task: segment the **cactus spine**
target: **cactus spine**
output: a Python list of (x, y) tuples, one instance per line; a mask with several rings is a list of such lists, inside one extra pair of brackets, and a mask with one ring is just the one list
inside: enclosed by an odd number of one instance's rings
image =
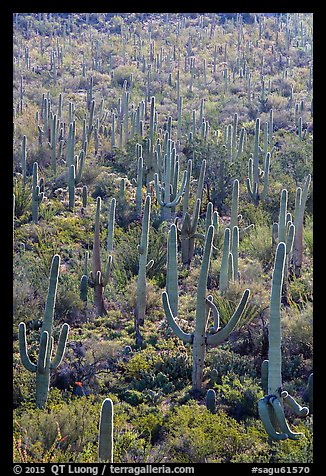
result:
[(266, 368), (268, 365), (268, 383), (267, 381), (268, 394), (258, 401), (258, 411), (263, 424), (268, 435), (271, 440), (297, 439), (303, 434), (292, 432), (286, 421), (284, 413), (284, 402), (299, 416), (304, 418), (309, 412), (308, 407), (302, 407), (282, 388), (281, 359), (281, 295), (286, 254), (286, 246), (284, 242), (280, 242), (277, 247), (273, 272), (272, 285), (270, 301), (269, 349), (268, 360), (264, 362), (266, 374)]
[(27, 353), (26, 332), (26, 326), (22, 321), (19, 325), (19, 338), (20, 354), (22, 363), (27, 370), (36, 373), (36, 404), (38, 408), (43, 408), (46, 403), (49, 389), (50, 377), (50, 371), (58, 367), (62, 360), (64, 353), (69, 329), (69, 325), (65, 323), (61, 329), (56, 353), (53, 359), (52, 358), (54, 339), (52, 335), (53, 331), (53, 323), (55, 302), (57, 289), (60, 260), (59, 255), (54, 255), (51, 266), (49, 288), (46, 302), (43, 322), (41, 330), (39, 354), (37, 364), (32, 363)]
[(106, 462), (113, 463), (113, 417), (114, 413), (112, 400), (110, 398), (106, 398), (102, 403), (100, 419), (99, 428), (98, 456), (98, 462)]
[[(239, 320), (246, 306), (250, 293), (248, 289), (243, 293), (241, 301), (229, 322), (223, 329), (215, 329), (216, 332), (210, 333), (206, 331), (209, 314), (211, 310), (215, 321), (218, 321), (218, 311), (213, 301), (211, 296), (206, 297), (207, 281), (213, 243), (214, 231), (214, 226), (210, 225), (207, 232), (206, 237), (203, 257), (197, 289), (196, 317), (195, 322), (195, 329), (193, 333), (185, 333), (180, 327), (176, 321), (176, 314), (172, 312), (170, 304), (170, 296), (171, 282), (167, 283), (167, 292), (162, 292), (162, 298), (163, 306), (167, 320), (171, 328), (174, 332), (183, 342), (192, 344), (193, 354), (192, 388), (194, 393), (201, 390), (203, 376), (204, 360), (207, 347), (217, 345), (224, 341), (232, 331)], [(177, 266), (176, 255), (172, 256), (169, 252), (168, 259), (168, 266), (175, 270)], [(175, 225), (172, 225), (169, 233), (171, 242), (175, 247), (176, 234), (174, 229)], [(172, 273), (166, 277), (171, 280)]]

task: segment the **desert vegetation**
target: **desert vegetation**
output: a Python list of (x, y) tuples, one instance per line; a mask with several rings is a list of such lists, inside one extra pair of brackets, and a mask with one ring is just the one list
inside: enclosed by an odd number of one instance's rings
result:
[(113, 461), (119, 463), (309, 463), (313, 461), (313, 280), (313, 42), (312, 13), (236, 14), (208, 13), (15, 13), (13, 19), (13, 458), (14, 462), (55, 463)]

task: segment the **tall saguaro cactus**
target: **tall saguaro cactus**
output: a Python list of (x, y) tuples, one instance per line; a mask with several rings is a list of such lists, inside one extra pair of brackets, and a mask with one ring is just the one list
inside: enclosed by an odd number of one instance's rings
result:
[(232, 197), (231, 208), (230, 227), (232, 233), (235, 226), (239, 226), (239, 237), (243, 236), (254, 227), (254, 224), (251, 224), (241, 229), (240, 230), (240, 226), (242, 221), (242, 216), (239, 212), (239, 180), (235, 179), (233, 182)]
[(101, 258), (100, 235), (100, 221), (101, 201), (101, 197), (97, 197), (96, 206), (93, 251), (93, 265), (88, 282), (89, 286), (94, 288), (94, 302), (98, 315), (105, 315), (106, 311), (103, 298), (103, 289), (107, 284), (111, 275), (112, 265), (113, 234), (114, 229), (115, 211), (116, 201), (114, 197), (111, 202), (109, 216), (107, 249), (108, 255), (105, 271), (102, 273)]
[[(246, 183), (249, 195), (253, 202), (255, 206), (258, 206), (260, 200), (262, 200), (266, 198), (268, 190), (269, 170), (270, 164), (270, 152), (266, 152), (264, 163), (264, 168), (262, 171), (259, 166), (259, 149), (260, 120), (261, 119), (257, 118), (255, 127), (254, 148), (253, 157), (250, 157), (248, 163), (248, 177)], [(259, 187), (260, 178), (264, 178), (264, 184), (262, 193), (260, 192)]]
[[(197, 229), (199, 217), (201, 201), (199, 198), (197, 198), (194, 210), (192, 217), (186, 211), (181, 227), (177, 229), (178, 233), (178, 237), (181, 243), (182, 263), (189, 266), (194, 255), (195, 241), (196, 238), (204, 238), (204, 235), (197, 233)], [(177, 225), (177, 219), (176, 222)]]
[[(171, 285), (167, 281), (167, 292), (162, 292), (162, 300), (165, 313), (168, 322), (171, 328), (174, 332), (183, 342), (192, 344), (193, 350), (192, 388), (194, 393), (201, 390), (203, 377), (204, 361), (207, 347), (212, 346), (216, 346), (225, 340), (233, 330), (240, 318), (246, 306), (250, 292), (247, 288), (244, 292), (239, 304), (233, 315), (228, 323), (223, 329), (219, 329), (219, 313), (212, 299), (212, 296), (206, 296), (208, 274), (213, 245), (214, 229), (214, 225), (210, 225), (206, 234), (204, 253), (199, 278), (197, 289), (196, 317), (195, 322), (195, 328), (193, 333), (186, 333), (181, 329), (176, 320), (176, 313), (172, 311), (170, 304), (170, 293)], [(171, 246), (176, 247), (176, 234), (175, 225), (172, 225), (169, 234), (169, 240), (171, 240)], [(168, 253), (168, 267), (177, 268), (176, 255)], [(215, 324), (213, 329), (209, 332), (207, 329), (208, 320), (210, 311), (212, 311)], [(169, 279), (173, 278), (172, 273), (166, 277)]]
[(272, 239), (273, 243), (277, 243), (284, 242), (286, 245), (286, 256), (285, 261), (283, 283), (282, 288), (283, 298), (287, 301), (287, 283), (288, 279), (289, 269), (290, 256), (292, 251), (295, 232), (295, 227), (292, 222), (292, 218), (291, 214), (287, 212), (288, 191), (284, 188), (281, 193), (280, 204), (279, 221), (273, 224), (272, 233)]
[(25, 135), (24, 134), (22, 141), (22, 154), (21, 158), (22, 162), (22, 170), (23, 184), (25, 185), (27, 179), (26, 176), (26, 155), (27, 157), (26, 146), (27, 140)]
[(152, 259), (148, 264), (147, 262), (148, 244), (149, 236), (150, 214), (151, 199), (150, 195), (147, 195), (144, 208), (144, 213), (142, 227), (141, 241), (138, 247), (139, 255), (139, 267), (137, 285), (137, 296), (135, 312), (136, 344), (141, 346), (142, 340), (140, 333), (139, 326), (143, 326), (145, 317), (146, 307), (146, 273), (153, 263)]
[(287, 391), (283, 390), (282, 383), (282, 376), (281, 367), (282, 363), (281, 352), (281, 295), (284, 272), (286, 253), (286, 246), (284, 242), (280, 242), (277, 247), (273, 272), (272, 285), (270, 301), (269, 349), (268, 361), (264, 361), (264, 365), (265, 373), (268, 366), (267, 388), (268, 394), (259, 400), (258, 405), (259, 414), (265, 429), (271, 440), (297, 439), (303, 434), (293, 432), (289, 427), (284, 415), (284, 403), (288, 405), (298, 417), (306, 417), (310, 410), (306, 407), (301, 407)]
[(298, 278), (300, 276), (303, 259), (303, 226), (304, 214), (311, 178), (310, 173), (305, 180), (303, 188), (299, 187), (297, 189), (295, 204), (294, 222), (295, 228), (295, 233), (293, 251), (293, 262), (295, 274)]
[(159, 180), (158, 173), (154, 173), (154, 182), (156, 198), (162, 209), (162, 219), (166, 221), (170, 221), (172, 210), (180, 202), (187, 183), (187, 171), (184, 171), (183, 178), (179, 191), (177, 191), (179, 170), (179, 161), (175, 154), (175, 148), (172, 149), (172, 143), (171, 139), (167, 139), (167, 149), (164, 162), (164, 172), (163, 176), (164, 186), (161, 187), (161, 192), (159, 189)]
[(69, 330), (69, 325), (65, 323), (61, 329), (56, 354), (52, 360), (52, 355), (54, 343), (53, 332), (53, 324), (54, 312), (57, 288), (60, 262), (60, 255), (54, 255), (52, 261), (49, 286), (45, 309), (43, 322), (41, 330), (39, 354), (37, 364), (32, 363), (27, 353), (26, 330), (25, 323), (21, 322), (19, 325), (19, 339), (20, 355), (22, 363), (27, 370), (36, 373), (36, 404), (38, 408), (43, 408), (46, 403), (48, 395), (50, 379), (50, 371), (58, 367), (62, 360), (65, 350), (66, 343)]
[(34, 223), (38, 223), (39, 213), (39, 207), (44, 198), (44, 181), (42, 177), (39, 182), (38, 177), (38, 163), (34, 161), (33, 168), (33, 172), (32, 195), (32, 218)]
[(99, 428), (98, 451), (98, 462), (106, 462), (113, 463), (113, 417), (114, 413), (112, 400), (110, 398), (106, 398), (102, 403), (100, 419)]
[(203, 239), (206, 237), (202, 234), (197, 232), (197, 228), (199, 220), (200, 209), (203, 190), (206, 167), (206, 160), (203, 159), (201, 166), (197, 187), (194, 209), (192, 215), (192, 217), (188, 211), (189, 193), (191, 178), (192, 162), (189, 158), (187, 168), (187, 175), (184, 195), (183, 212), (182, 225), (178, 228), (178, 217), (175, 222), (177, 226), (178, 235), (177, 235), (181, 245), (181, 251), (182, 263), (189, 266), (194, 254), (195, 238)]

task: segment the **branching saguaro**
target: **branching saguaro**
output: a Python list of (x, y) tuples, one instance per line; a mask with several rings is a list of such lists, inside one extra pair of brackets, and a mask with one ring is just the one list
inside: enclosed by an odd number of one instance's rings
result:
[[(167, 292), (162, 292), (162, 300), (165, 313), (168, 322), (171, 328), (174, 332), (183, 342), (192, 344), (193, 354), (192, 389), (195, 394), (201, 391), (203, 378), (204, 362), (207, 347), (211, 346), (215, 346), (226, 340), (240, 319), (244, 311), (248, 301), (250, 293), (249, 289), (245, 290), (238, 306), (230, 320), (224, 328), (220, 329), (219, 322), (219, 312), (215, 305), (211, 296), (206, 296), (208, 275), (213, 245), (214, 229), (214, 225), (210, 225), (207, 231), (203, 257), (197, 289), (197, 299), (196, 308), (195, 329), (193, 333), (185, 333), (180, 327), (176, 320), (177, 312), (175, 308), (177, 300), (177, 293), (175, 277), (176, 273), (169, 273), (169, 266), (173, 270), (177, 270), (176, 251), (176, 226), (172, 225), (169, 233), (168, 254)], [(214, 324), (209, 331), (207, 330), (210, 311), (212, 312), (214, 320)], [(173, 287), (169, 281), (170, 279), (174, 280)]]
[(114, 226), (116, 202), (115, 197), (111, 201), (109, 215), (107, 245), (107, 252), (108, 256), (104, 273), (102, 270), (101, 259), (100, 234), (100, 221), (101, 201), (101, 197), (97, 197), (96, 206), (95, 223), (94, 234), (93, 253), (92, 270), (90, 274), (90, 277), (87, 282), (90, 287), (94, 288), (94, 302), (98, 315), (102, 316), (106, 314), (106, 311), (103, 296), (103, 288), (108, 284), (112, 270), (112, 252), (113, 248)]
[(268, 361), (264, 361), (262, 367), (262, 381), (267, 383), (267, 395), (258, 401), (258, 407), (259, 415), (270, 440), (284, 440), (288, 438), (295, 440), (301, 437), (303, 433), (296, 433), (291, 430), (286, 420), (284, 410), (284, 404), (290, 407), (295, 414), (300, 417), (304, 417), (308, 415), (309, 411), (308, 407), (301, 407), (289, 393), (283, 389), (282, 382), (281, 330), (281, 296), (286, 256), (286, 243), (280, 242), (277, 247), (273, 272), (270, 302), (269, 348)]
[(26, 330), (26, 326), (24, 322), (19, 323), (19, 337), (20, 355), (22, 363), (27, 370), (36, 373), (36, 404), (38, 408), (44, 408), (46, 404), (48, 395), (50, 380), (50, 371), (56, 369), (61, 363), (65, 350), (69, 329), (69, 325), (65, 323), (61, 329), (56, 354), (52, 360), (52, 354), (54, 345), (53, 330), (53, 322), (57, 288), (60, 262), (60, 255), (54, 255), (51, 266), (49, 287), (48, 291), (43, 322), (41, 330), (39, 354), (37, 364), (32, 363), (27, 353)]

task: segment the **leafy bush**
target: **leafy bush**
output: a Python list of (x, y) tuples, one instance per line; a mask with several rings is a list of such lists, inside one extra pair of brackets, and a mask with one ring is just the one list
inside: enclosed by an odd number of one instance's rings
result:
[(225, 414), (225, 412), (221, 411), (214, 415), (207, 410), (205, 406), (199, 406), (195, 401), (191, 401), (186, 405), (176, 407), (167, 420), (165, 437), (168, 441), (170, 446), (168, 456), (169, 462), (178, 463), (199, 463), (212, 462), (225, 463), (230, 462), (234, 454), (238, 454), (248, 450), (251, 446), (256, 444), (253, 437), (246, 431), (245, 426)]
[(222, 376), (222, 383), (216, 387), (218, 399), (221, 399), (222, 404), (226, 405), (227, 411), (228, 414), (239, 420), (250, 417), (258, 418), (258, 414), (257, 403), (259, 399), (263, 397), (263, 391), (260, 385), (255, 380), (250, 377), (245, 375), (241, 376), (238, 375), (233, 372), (228, 372), (227, 374)]

